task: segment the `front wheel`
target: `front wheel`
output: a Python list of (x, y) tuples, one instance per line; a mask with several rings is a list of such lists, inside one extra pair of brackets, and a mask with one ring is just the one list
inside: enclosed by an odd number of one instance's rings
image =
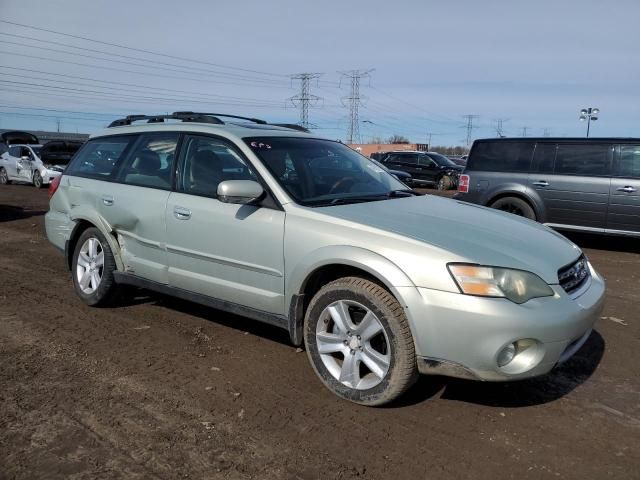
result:
[(525, 201), (516, 197), (503, 197), (491, 203), (490, 207), (496, 209), (524, 217), (532, 220), (536, 220), (535, 210)]
[(9, 179), (8, 174), (5, 168), (4, 167), (0, 167), (0, 184), (5, 185), (10, 184), (11, 182)]
[(33, 175), (33, 185), (37, 188), (42, 188), (43, 186), (43, 180), (41, 175), (39, 171), (37, 170), (36, 170)]
[(311, 363), (315, 371), (326, 387), (339, 397), (357, 403), (369, 406), (377, 406), (391, 402), (404, 393), (417, 379), (416, 360), (413, 339), (403, 308), (389, 292), (371, 281), (355, 277), (345, 277), (325, 285), (311, 300), (305, 316), (305, 345)]

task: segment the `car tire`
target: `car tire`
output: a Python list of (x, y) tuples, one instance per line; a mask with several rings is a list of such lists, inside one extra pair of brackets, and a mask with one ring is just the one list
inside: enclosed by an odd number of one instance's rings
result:
[(117, 269), (112, 251), (104, 235), (95, 226), (85, 230), (80, 236), (75, 247), (72, 260), (72, 275), (74, 287), (81, 300), (89, 306), (106, 306), (112, 304), (119, 296), (119, 287), (115, 281), (114, 273)]
[(37, 170), (36, 170), (33, 175), (32, 179), (33, 183), (34, 186), (39, 189), (43, 187), (43, 180), (41, 175), (39, 171)]
[(524, 200), (516, 197), (503, 197), (490, 204), (490, 207), (496, 209), (517, 215), (536, 221), (536, 215), (531, 205)]
[(5, 185), (11, 184), (11, 180), (9, 180), (7, 171), (6, 170), (4, 167), (0, 167), (0, 184)]
[(371, 281), (356, 277), (346, 277), (334, 281), (322, 287), (312, 299), (307, 309), (304, 324), (304, 338), (308, 357), (316, 373), (326, 387), (339, 397), (365, 406), (379, 406), (397, 399), (414, 383), (418, 376), (413, 338), (403, 307), (386, 289)]
[(450, 176), (446, 175), (444, 175), (438, 179), (437, 184), (437, 189), (441, 191), (445, 191), (451, 189), (453, 185), (453, 181)]

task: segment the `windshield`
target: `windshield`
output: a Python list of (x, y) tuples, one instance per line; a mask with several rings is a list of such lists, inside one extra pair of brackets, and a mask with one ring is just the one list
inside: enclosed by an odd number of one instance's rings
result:
[(437, 163), (442, 166), (456, 166), (457, 164), (445, 156), (437, 153), (429, 153), (428, 155)]
[(297, 203), (310, 206), (317, 206), (360, 201), (378, 200), (392, 197), (397, 191), (406, 191), (407, 187), (391, 175), (387, 171), (345, 145), (334, 141), (307, 138), (267, 137), (244, 139), (247, 144), (266, 166), (279, 183)]

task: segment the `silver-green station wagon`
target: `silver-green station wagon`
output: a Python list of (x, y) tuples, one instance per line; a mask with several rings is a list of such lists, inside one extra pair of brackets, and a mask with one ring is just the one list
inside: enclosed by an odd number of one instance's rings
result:
[(121, 285), (132, 285), (180, 297), (288, 329), (293, 345), (305, 345), (310, 362), (321, 381), (338, 396), (367, 406), (391, 402), (409, 388), (421, 372), (488, 381), (508, 381), (543, 375), (573, 355), (587, 340), (604, 302), (605, 283), (578, 247), (559, 234), (535, 222), (495, 210), (448, 199), (418, 195), (380, 167), (339, 142), (320, 139), (299, 129), (228, 115), (177, 112), (170, 115), (126, 117), (90, 139), (75, 156), (64, 173), (50, 188), (51, 200), (45, 223), (49, 240), (64, 253), (79, 297), (88, 305), (106, 305), (120, 297)]

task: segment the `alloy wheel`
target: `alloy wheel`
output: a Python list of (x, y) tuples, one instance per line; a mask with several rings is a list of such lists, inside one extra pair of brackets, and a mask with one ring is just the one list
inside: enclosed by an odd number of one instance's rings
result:
[(1, 168), (0, 171), (0, 184), (4, 184), (3, 185), (8, 183), (8, 176), (6, 170), (3, 168)]
[(98, 239), (94, 237), (90, 237), (85, 241), (80, 250), (78, 255), (76, 271), (76, 276), (79, 287), (84, 294), (91, 294), (95, 292), (99, 286), (102, 279), (104, 268), (104, 250), (102, 245)]
[(369, 309), (360, 303), (350, 300), (339, 300), (327, 306), (322, 312), (316, 328), (316, 341), (321, 360), (331, 375), (345, 386), (359, 390), (367, 390), (380, 384), (387, 374), (391, 363), (391, 357), (389, 340), (382, 324), (376, 315)]

